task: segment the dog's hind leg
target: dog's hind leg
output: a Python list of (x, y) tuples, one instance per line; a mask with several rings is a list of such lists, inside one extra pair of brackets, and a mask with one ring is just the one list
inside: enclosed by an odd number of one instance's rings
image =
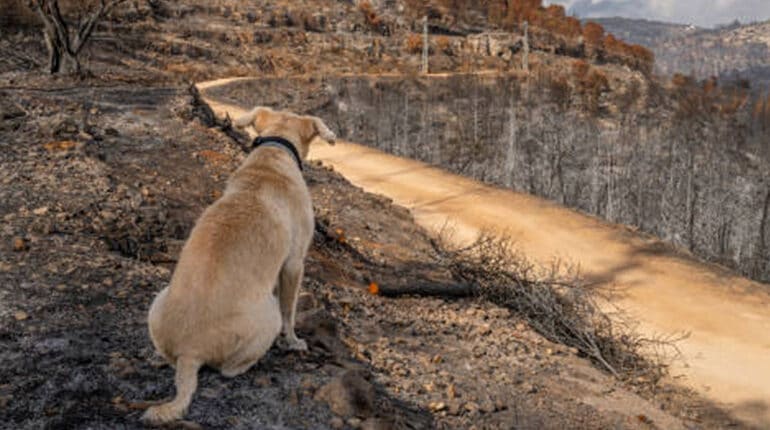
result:
[(278, 302), (274, 294), (270, 294), (258, 303), (248, 321), (244, 321), (244, 326), (252, 332), (247, 341), (232, 354), (220, 368), (222, 375), (226, 377), (233, 377), (245, 372), (261, 358), (265, 355), (281, 331), (281, 319)]
[(290, 257), (285, 263), (281, 271), (279, 278), (279, 297), (282, 322), (283, 345), (286, 349), (293, 350), (303, 351), (307, 350), (307, 345), (305, 341), (298, 338), (294, 331), (297, 300), (304, 271), (304, 258), (294, 258)]
[(203, 363), (199, 360), (192, 358), (183, 356), (178, 358), (176, 362), (176, 371), (175, 375), (176, 395), (174, 399), (170, 402), (149, 408), (142, 417), (142, 421), (152, 424), (157, 425), (181, 419), (186, 412), (191, 402), (193, 395), (197, 388), (198, 372)]

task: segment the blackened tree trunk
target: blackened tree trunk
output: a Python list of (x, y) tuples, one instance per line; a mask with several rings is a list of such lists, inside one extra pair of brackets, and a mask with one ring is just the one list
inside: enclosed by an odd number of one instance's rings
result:
[(62, 15), (57, 0), (34, 0), (34, 6), (43, 23), (43, 33), (49, 53), (49, 73), (54, 74), (62, 72), (67, 73), (80, 73), (80, 65), (78, 56), (94, 30), (99, 20), (117, 5), (126, 0), (100, 0), (98, 6), (79, 25), (76, 31), (72, 35), (68, 24)]

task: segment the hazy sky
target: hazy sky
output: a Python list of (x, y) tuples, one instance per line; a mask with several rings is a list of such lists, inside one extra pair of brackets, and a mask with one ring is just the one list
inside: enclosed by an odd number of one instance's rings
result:
[(770, 0), (544, 0), (545, 4), (563, 4), (568, 11), (582, 18), (619, 16), (635, 18), (642, 18), (662, 21), (693, 24), (706, 27), (729, 23), (737, 19), (742, 22), (763, 21), (770, 19)]

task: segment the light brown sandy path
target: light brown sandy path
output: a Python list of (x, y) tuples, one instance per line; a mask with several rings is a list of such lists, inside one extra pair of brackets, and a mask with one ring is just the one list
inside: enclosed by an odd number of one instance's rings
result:
[[(392, 156), (371, 148), (350, 143), (338, 142), (336, 146), (314, 145), (310, 157), (333, 167), (354, 184), (370, 192), (386, 195), (396, 203), (410, 209), (418, 223), (435, 232), (448, 224), (453, 226), (456, 240), (471, 241), (482, 229), (512, 236), (525, 255), (542, 263), (560, 258), (580, 264), (583, 274), (617, 284), (626, 289), (626, 297), (619, 303), (639, 320), (641, 330), (651, 333), (690, 332), (691, 336), (679, 344), (685, 360), (674, 371), (686, 375), (686, 382), (707, 397), (725, 406), (739, 417), (764, 428), (770, 428), (770, 299), (763, 293), (767, 288), (742, 278), (726, 276), (723, 270), (664, 253), (650, 252), (651, 241), (624, 228), (603, 222), (532, 196), (494, 188), (411, 160)], [(217, 114), (237, 117), (243, 109), (206, 99)], [(205, 97), (205, 88), (223, 84), (230, 80), (220, 80), (198, 85)]]

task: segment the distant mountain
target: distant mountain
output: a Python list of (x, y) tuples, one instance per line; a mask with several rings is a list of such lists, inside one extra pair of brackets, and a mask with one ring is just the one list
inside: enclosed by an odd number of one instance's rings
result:
[(600, 24), (608, 31), (624, 41), (649, 47), (654, 47), (667, 40), (684, 37), (703, 30), (697, 27), (689, 25), (676, 24), (640, 19), (633, 19), (615, 17), (611, 18), (602, 18), (588, 19), (584, 21), (592, 21)]
[(667, 76), (675, 73), (692, 74), (699, 78), (714, 76), (727, 79), (748, 79), (755, 88), (770, 88), (770, 21), (745, 25), (735, 24), (715, 29), (707, 29), (684, 25), (634, 19), (616, 18), (602, 18), (592, 20), (602, 25), (606, 30), (631, 43), (636, 43), (649, 47), (656, 55), (656, 72)]

